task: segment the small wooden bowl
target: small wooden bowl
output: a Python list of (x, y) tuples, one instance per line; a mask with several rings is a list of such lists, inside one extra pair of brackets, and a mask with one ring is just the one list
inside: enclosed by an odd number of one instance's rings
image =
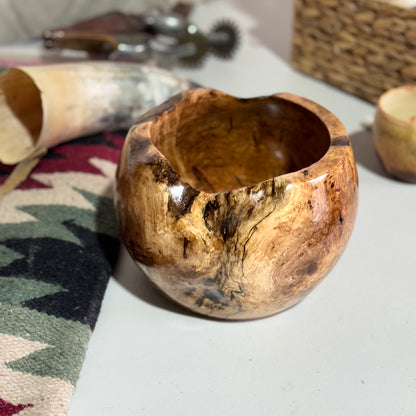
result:
[(373, 140), (376, 151), (385, 169), (389, 174), (398, 179), (409, 182), (416, 183), (416, 85), (411, 86), (405, 86), (392, 89), (383, 94), (379, 100), (373, 130)]
[(132, 257), (144, 270), (152, 282), (167, 296), (184, 307), (200, 314), (227, 319), (246, 319), (263, 317), (283, 310), (297, 303), (327, 275), (342, 253), (351, 234), (357, 206), (358, 186), (356, 167), (350, 142), (344, 127), (334, 115), (313, 102), (291, 94), (279, 94), (268, 97), (239, 99), (214, 90), (202, 88), (183, 92), (145, 115), (129, 132), (121, 154), (117, 174), (117, 203), (121, 236)]

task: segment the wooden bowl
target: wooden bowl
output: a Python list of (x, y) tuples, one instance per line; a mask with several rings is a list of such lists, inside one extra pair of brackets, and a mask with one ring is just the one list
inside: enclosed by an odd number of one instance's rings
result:
[(405, 86), (392, 89), (383, 94), (379, 100), (373, 130), (373, 140), (376, 151), (385, 169), (389, 174), (398, 179), (409, 182), (416, 183), (416, 85), (411, 86)]
[(129, 132), (121, 154), (117, 174), (117, 203), (121, 236), (132, 257), (143, 269), (152, 282), (167, 296), (184, 307), (200, 314), (227, 319), (247, 319), (263, 317), (283, 310), (297, 303), (327, 275), (342, 253), (350, 236), (356, 213), (358, 193), (357, 173), (350, 141), (343, 126), (335, 116), (315, 103), (291, 94), (279, 94), (268, 97), (239, 99), (214, 90), (202, 88), (183, 92), (145, 115)]

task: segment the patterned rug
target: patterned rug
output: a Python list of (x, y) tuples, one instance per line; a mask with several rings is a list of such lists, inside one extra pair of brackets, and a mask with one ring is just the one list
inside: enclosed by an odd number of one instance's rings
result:
[[(0, 416), (65, 416), (83, 362), (88, 342), (96, 322), (104, 292), (119, 250), (119, 242), (112, 196), (116, 166), (125, 133), (105, 133), (76, 140), (52, 149), (20, 187), (0, 199)], [(11, 168), (0, 164), (0, 184), (4, 181)]]

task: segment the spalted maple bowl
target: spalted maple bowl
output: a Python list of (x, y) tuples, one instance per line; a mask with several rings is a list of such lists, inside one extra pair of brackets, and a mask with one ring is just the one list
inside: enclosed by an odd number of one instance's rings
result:
[(297, 303), (326, 276), (343, 252), (351, 233), (357, 209), (358, 187), (356, 167), (350, 142), (344, 127), (335, 116), (317, 104), (293, 94), (278, 94), (268, 97), (239, 99), (215, 90), (201, 88), (183, 92), (143, 116), (128, 134), (120, 158), (117, 174), (117, 205), (121, 236), (131, 256), (143, 269), (152, 282), (169, 298), (188, 309), (201, 314), (224, 319), (247, 319), (263, 317), (279, 312)]

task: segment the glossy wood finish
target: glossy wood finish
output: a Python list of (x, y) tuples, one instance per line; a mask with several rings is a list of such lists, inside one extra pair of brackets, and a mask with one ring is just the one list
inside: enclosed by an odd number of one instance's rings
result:
[(184, 91), (145, 115), (130, 131), (122, 151), (117, 173), (117, 205), (122, 239), (131, 255), (144, 270), (151, 280), (165, 295), (186, 308), (201, 314), (226, 319), (248, 319), (266, 316), (286, 309), (299, 301), (327, 275), (342, 253), (351, 234), (357, 208), (358, 188), (357, 173), (352, 151), (345, 129), (336, 117), (315, 103), (291, 94), (278, 94), (270, 97), (239, 99), (208, 88)]
[(381, 96), (378, 103), (373, 132), (373, 137), (374, 145), (382, 163), (387, 172), (398, 179), (409, 182), (416, 183), (416, 86), (405, 86), (390, 90)]

